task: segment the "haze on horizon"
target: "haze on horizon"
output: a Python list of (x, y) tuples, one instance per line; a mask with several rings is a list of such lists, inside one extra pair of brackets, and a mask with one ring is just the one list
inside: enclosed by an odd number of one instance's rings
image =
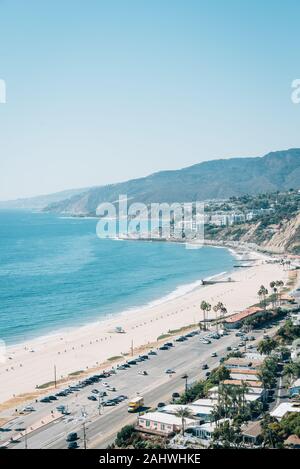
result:
[(7, 104), (0, 104), (0, 201), (56, 192), (61, 190), (107, 184), (144, 176), (160, 170), (182, 168), (209, 159), (244, 156), (261, 156), (269, 152), (299, 146), (300, 107), (291, 102), (291, 82), (300, 76), (298, 56), (300, 3), (294, 0), (272, 2), (272, 8), (258, 1), (214, 0), (207, 2), (172, 0), (155, 0), (151, 2), (112, 0), (83, 2), (76, 0), (41, 2), (34, 0), (1, 0), (0, 5), (0, 79), (5, 80), (7, 88)]

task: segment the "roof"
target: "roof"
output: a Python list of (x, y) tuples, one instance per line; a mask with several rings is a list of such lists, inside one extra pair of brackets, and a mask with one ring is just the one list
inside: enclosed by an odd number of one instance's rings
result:
[(263, 361), (264, 360), (258, 360), (246, 358), (232, 357), (226, 360), (225, 360), (223, 364), (226, 365), (238, 365), (242, 366), (251, 367), (255, 366), (256, 367), (262, 365)]
[(243, 383), (252, 388), (262, 388), (262, 382), (260, 381), (251, 381), (236, 379), (231, 379), (233, 380), (227, 379), (229, 380), (224, 380), (223, 383), (225, 385), (233, 385), (242, 386)]
[(212, 407), (216, 404), (215, 400), (210, 398), (208, 399), (201, 398), (193, 402), (193, 405), (196, 406)]
[(167, 405), (161, 408), (160, 408), (159, 412), (174, 414), (178, 412), (180, 408), (186, 408), (190, 411), (192, 415), (196, 416), (199, 414), (208, 414), (210, 413), (212, 408), (215, 404), (215, 401), (212, 401), (211, 405), (205, 405), (201, 406), (194, 403), (187, 405), (179, 405), (173, 404)]
[(202, 424), (196, 427), (210, 432), (213, 432), (216, 427), (223, 423), (227, 421), (230, 422), (231, 420), (227, 418), (222, 419), (218, 420), (218, 422), (209, 422)]
[(241, 430), (242, 434), (246, 436), (255, 437), (255, 438), (259, 436), (262, 432), (261, 423), (260, 419), (259, 421), (253, 421), (247, 422), (247, 423), (242, 425)]
[(231, 368), (228, 370), (232, 373), (234, 373), (246, 375), (252, 375), (256, 376), (257, 374), (257, 370), (247, 369), (248, 370), (237, 368)]
[(294, 435), (290, 435), (284, 442), (284, 445), (295, 445), (300, 446), (300, 439), (297, 435), (293, 434)]
[(300, 385), (300, 378), (296, 379), (290, 387), (291, 388), (295, 387), (299, 387)]
[(300, 412), (300, 406), (295, 405), (295, 403), (288, 402), (284, 402), (284, 403), (279, 404), (274, 410), (270, 412), (270, 416), (271, 415), (276, 418), (281, 419), (286, 413), (291, 412)]
[(235, 314), (232, 316), (226, 319), (226, 322), (229, 323), (233, 323), (238, 322), (246, 318), (263, 311), (264, 310), (259, 307), (250, 307), (239, 313)]
[[(148, 420), (165, 424), (180, 426), (182, 425), (182, 421), (181, 417), (178, 417), (174, 415), (162, 412), (150, 412), (145, 414), (144, 414), (139, 417), (139, 420)], [(194, 425), (198, 422), (194, 420), (189, 418), (185, 418), (185, 424), (188, 425)]]

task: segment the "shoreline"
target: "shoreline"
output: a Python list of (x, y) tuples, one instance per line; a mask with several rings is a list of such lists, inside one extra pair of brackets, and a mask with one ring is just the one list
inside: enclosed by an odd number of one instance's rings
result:
[[(278, 265), (264, 263), (264, 257), (257, 253), (247, 252), (257, 260), (252, 267), (237, 269), (232, 273), (223, 274), (225, 278), (231, 276), (232, 282), (219, 282), (198, 286), (190, 292), (156, 305), (137, 308), (129, 314), (118, 315), (102, 321), (59, 333), (20, 345), (13, 345), (9, 347), (9, 358), (5, 364), (0, 364), (0, 379), (6, 382), (6, 389), (0, 389), (0, 402), (4, 402), (21, 394), (36, 392), (36, 387), (44, 384), (53, 381), (53, 367), (57, 367), (57, 380), (64, 379), (71, 380), (70, 373), (85, 372), (100, 368), (114, 357), (123, 360), (130, 354), (131, 347), (136, 350), (140, 347), (146, 347), (156, 342), (160, 336), (167, 333), (171, 330), (177, 330), (188, 325), (196, 327), (201, 319), (200, 304), (203, 299), (213, 304), (223, 301), (228, 310), (228, 315), (233, 314), (257, 302), (257, 291), (262, 283), (268, 285), (271, 280), (282, 279), (287, 280), (288, 273)], [(121, 326), (125, 331), (124, 335), (115, 332), (116, 326)], [(213, 319), (213, 310), (208, 316)], [(218, 274), (221, 280), (222, 274)]]
[[(76, 330), (94, 326), (97, 327), (105, 322), (120, 318), (121, 320), (125, 316), (135, 313), (144, 309), (145, 308), (150, 308), (161, 305), (171, 300), (175, 300), (176, 298), (180, 298), (202, 286), (202, 282), (221, 277), (225, 275), (230, 276), (235, 269), (233, 268), (232, 270), (220, 272), (192, 281), (188, 283), (184, 283), (184, 279), (182, 279), (183, 282), (178, 285), (173, 289), (162, 296), (155, 297), (147, 302), (139, 305), (128, 306), (126, 309), (116, 311), (105, 315), (87, 319), (87, 321), (73, 325), (69, 324), (62, 327), (58, 326), (48, 331), (44, 330), (35, 332), (31, 337), (20, 338), (15, 341), (10, 338), (6, 340), (7, 344), (6, 349), (8, 351), (13, 350), (17, 347), (21, 347), (31, 343), (31, 344), (47, 341), (45, 340), (56, 338), (62, 335), (73, 333)], [(218, 249), (227, 249), (234, 258), (239, 259), (237, 252), (233, 249), (225, 246), (210, 246), (203, 245), (203, 247)]]

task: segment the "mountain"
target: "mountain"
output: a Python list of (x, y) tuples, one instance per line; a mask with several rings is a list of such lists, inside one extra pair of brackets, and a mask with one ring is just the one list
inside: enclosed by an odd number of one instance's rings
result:
[(72, 197), (78, 195), (82, 194), (86, 191), (91, 190), (88, 188), (83, 189), (76, 189), (63, 191), (56, 193), (48, 195), (42, 195), (29, 198), (22, 198), (14, 200), (4, 201), (0, 201), (0, 209), (18, 209), (39, 210), (43, 209), (51, 204), (55, 204)]
[(120, 183), (92, 188), (84, 192), (48, 205), (45, 209), (56, 213), (82, 216), (95, 214), (97, 206), (103, 202), (114, 202), (118, 200), (119, 194), (126, 194), (131, 202), (142, 202), (148, 204), (152, 202), (180, 202), (201, 201), (211, 199), (221, 199), (248, 194), (254, 195), (259, 193), (286, 190), (300, 187), (300, 149), (292, 149), (284, 151), (272, 152), (262, 157), (222, 159), (204, 162), (180, 170), (164, 171), (158, 172), (143, 178), (135, 179)]

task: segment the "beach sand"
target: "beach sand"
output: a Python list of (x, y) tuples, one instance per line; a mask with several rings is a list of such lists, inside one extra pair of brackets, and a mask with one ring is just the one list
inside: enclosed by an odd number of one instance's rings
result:
[[(257, 292), (262, 284), (268, 287), (272, 280), (282, 280), (286, 283), (289, 273), (278, 264), (270, 264), (265, 262), (263, 257), (255, 253), (251, 253), (257, 260), (254, 265), (248, 268), (238, 268), (232, 273), (224, 275), (223, 282), (198, 287), (194, 290), (180, 297), (115, 316), (111, 318), (80, 327), (35, 339), (23, 344), (14, 345), (7, 348), (7, 359), (5, 363), (0, 365), (0, 403), (24, 393), (31, 393), (37, 387), (54, 380), (54, 367), (56, 367), (56, 379), (67, 378), (69, 374), (82, 370), (87, 371), (93, 368), (98, 367), (112, 357), (130, 354), (132, 345), (136, 348), (146, 344), (156, 342), (158, 337), (171, 331), (193, 324), (197, 325), (202, 318), (200, 307), (201, 300), (205, 300), (214, 305), (222, 300), (228, 311), (228, 315), (238, 312), (249, 306), (258, 302)], [(125, 334), (115, 333), (116, 326), (120, 326), (125, 330)], [(214, 318), (215, 314), (212, 310), (207, 318)], [(226, 281), (230, 275), (232, 282)]]

